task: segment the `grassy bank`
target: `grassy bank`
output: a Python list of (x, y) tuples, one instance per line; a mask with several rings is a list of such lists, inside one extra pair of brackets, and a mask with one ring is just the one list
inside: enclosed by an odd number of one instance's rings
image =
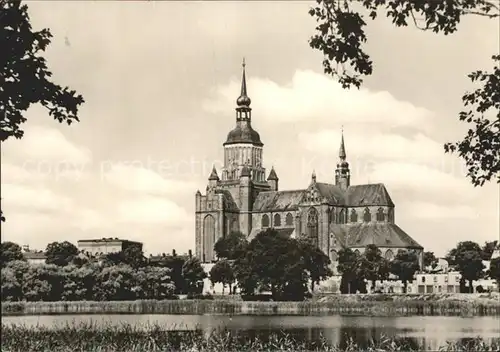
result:
[(219, 299), (211, 300), (116, 301), (96, 302), (85, 301), (71, 302), (2, 302), (2, 315), (8, 315), (69, 314), (104, 314), (108, 313), (137, 314), (220, 314), (243, 315), (331, 315), (344, 314), (386, 316), (411, 315), (487, 315), (496, 316), (500, 315), (500, 302), (492, 296), (476, 297), (457, 299), (455, 295), (450, 297), (442, 295), (437, 296), (383, 295), (334, 295), (320, 298), (315, 300), (300, 302), (257, 302)]
[[(194, 351), (216, 352), (241, 351), (324, 351), (328, 352), (353, 351), (419, 351), (432, 350), (427, 346), (401, 339), (381, 338), (362, 347), (349, 340), (337, 346), (332, 346), (324, 339), (320, 342), (311, 342), (298, 340), (284, 333), (278, 333), (262, 339), (224, 330), (215, 331), (205, 334), (200, 331), (165, 331), (159, 326), (152, 325), (143, 327), (124, 325), (117, 327), (86, 324), (68, 325), (54, 329), (48, 329), (37, 327), (29, 328), (22, 326), (1, 325), (2, 351), (17, 352), (45, 351), (62, 352), (84, 351), (89, 352), (119, 352)], [(441, 346), (442, 351), (498, 351), (500, 347), (500, 339), (488, 342), (477, 339), (466, 340)]]

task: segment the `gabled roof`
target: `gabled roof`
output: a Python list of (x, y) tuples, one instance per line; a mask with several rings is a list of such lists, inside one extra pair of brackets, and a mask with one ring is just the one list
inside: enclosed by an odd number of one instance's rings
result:
[(387, 191), (383, 183), (378, 183), (376, 184), (370, 184), (350, 186), (347, 190), (346, 199), (346, 205), (351, 206), (389, 206), (394, 207), (394, 204)]
[(360, 223), (358, 224), (341, 225), (347, 229), (345, 229), (346, 235), (347, 233), (346, 243), (348, 247), (364, 247), (370, 244), (374, 244), (379, 247), (390, 247), (413, 248), (417, 248), (422, 249), (423, 247), (419, 244), (398, 226), (392, 223)]
[(216, 193), (219, 193), (223, 195), (223, 199), (224, 209), (227, 210), (238, 211), (239, 209), (238, 205), (236, 203), (233, 198), (231, 194), (228, 190), (216, 190)]
[(344, 201), (345, 195), (341, 188), (333, 184), (321, 183), (317, 182), (315, 185), (317, 189), (321, 196), (325, 198), (329, 204), (336, 205), (341, 205), (345, 203)]
[(277, 211), (297, 210), (305, 190), (294, 190), (292, 191), (268, 191), (259, 193), (253, 204), (253, 212)]

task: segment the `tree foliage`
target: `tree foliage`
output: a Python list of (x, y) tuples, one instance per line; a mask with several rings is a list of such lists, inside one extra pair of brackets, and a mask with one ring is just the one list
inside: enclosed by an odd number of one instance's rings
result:
[(434, 269), (437, 265), (438, 260), (434, 254), (434, 252), (426, 251), (423, 255), (423, 260), (424, 268), (431, 267)]
[(308, 281), (316, 282), (332, 274), (328, 267), (330, 263), (329, 258), (310, 242), (305, 239), (299, 241), (281, 234), (274, 229), (268, 229), (257, 234), (248, 245), (245, 251), (234, 260), (234, 270), (236, 279), (243, 294), (252, 295), (259, 291), (270, 291), (274, 300), (303, 300), (308, 294)]
[(372, 290), (376, 289), (375, 288), (375, 284), (377, 280), (387, 280), (389, 276), (390, 267), (388, 262), (382, 255), (380, 249), (375, 245), (371, 244), (366, 246), (365, 250), (361, 258), (361, 262), (359, 266), (363, 277), (368, 280), (372, 281)]
[[(368, 19), (373, 20), (381, 15), (387, 17), (396, 28), (412, 25), (419, 29), (447, 35), (456, 32), (463, 16), (476, 15), (498, 19), (500, 7), (497, 2), (490, 0), (451, 0), (447, 1), (427, 0), (316, 0), (317, 5), (309, 10), (309, 14), (318, 22), (315, 33), (311, 38), (309, 43), (312, 48), (322, 52), (324, 72), (337, 78), (344, 88), (361, 87), (364, 77), (373, 74), (374, 64), (365, 48), (368, 38), (365, 30)], [(472, 125), (462, 141), (444, 144), (445, 152), (456, 152), (465, 162), (468, 169), (467, 175), (475, 186), (480, 186), (495, 176), (500, 183), (500, 168), (500, 70), (497, 63), (492, 72), (475, 71), (468, 76), (474, 82), (479, 82), (483, 85), (471, 93), (467, 93), (461, 98), (468, 109), (459, 114), (459, 119)], [(494, 62), (500, 62), (500, 56), (496, 54), (493, 58)]]
[[(52, 73), (47, 66), (46, 59), (42, 56), (51, 42), (52, 35), (49, 29), (33, 30), (28, 13), (28, 7), (19, 0), (0, 0), (1, 13), (0, 18), (0, 123), (0, 143), (11, 137), (19, 139), (23, 136), (22, 124), (26, 121), (25, 112), (34, 104), (40, 104), (48, 110), (49, 115), (60, 122), (66, 122), (68, 125), (78, 120), (78, 108), (84, 101), (83, 97), (67, 87), (60, 86), (51, 80)], [(0, 210), (0, 220), (5, 221), (4, 212)]]
[(49, 29), (43, 29), (39, 31), (34, 31), (31, 25), (27, 6), (19, 0), (1, 0), (0, 32), (0, 49), (2, 53), (0, 57), (1, 80), (0, 101), (0, 114), (2, 118), (0, 124), (0, 138), (2, 142), (11, 137), (20, 138), (24, 135), (20, 125), (27, 120), (22, 114), (32, 105), (39, 103), (48, 110), (49, 115), (60, 122), (65, 122), (69, 124), (78, 120), (77, 114), (79, 106), (84, 102), (83, 97), (67, 87), (63, 87), (50, 80), (52, 73), (48, 68), (46, 60), (42, 55), (51, 42), (52, 35)]
[[(407, 283), (413, 281), (415, 273), (419, 270), (419, 266), (418, 257), (416, 253), (412, 251), (404, 250), (399, 250), (396, 256), (390, 264), (390, 271), (395, 275), (402, 281), (404, 288), (404, 293), (408, 292), (407, 291)], [(431, 251), (426, 253), (432, 253)]]
[(46, 264), (54, 264), (58, 266), (65, 266), (72, 262), (74, 258), (78, 253), (78, 248), (68, 241), (62, 242), (53, 242), (47, 245), (46, 250)]
[(217, 283), (221, 283), (223, 286), (223, 292), (226, 285), (229, 285), (230, 294), (232, 290), (232, 285), (235, 280), (233, 269), (231, 265), (228, 260), (219, 260), (212, 268), (209, 274), (210, 280), (213, 284)]
[(324, 280), (333, 275), (333, 273), (330, 267), (331, 262), (329, 257), (316, 245), (314, 241), (307, 237), (303, 237), (299, 239), (299, 245), (303, 254), (303, 259), (304, 257), (306, 272), (307, 270), (311, 283), (311, 291), (315, 292), (314, 291), (315, 284), (319, 284), (323, 280)]
[(366, 292), (366, 285), (364, 282), (365, 278), (360, 270), (361, 256), (356, 253), (349, 248), (342, 248), (338, 253), (338, 262), (337, 269), (342, 275), (340, 289), (341, 293), (356, 293), (359, 289), (359, 291)]
[(2, 242), (0, 245), (0, 255), (1, 265), (2, 267), (6, 265), (8, 263), (15, 260), (24, 260), (24, 256), (23, 256), (21, 247), (17, 244), (12, 242), (6, 241), (7, 242)]
[(460, 272), (462, 279), (469, 281), (469, 288), (472, 293), (472, 284), (474, 280), (477, 280), (483, 276), (483, 271), (484, 267), (481, 256), (482, 252), (481, 248), (477, 243), (470, 241), (466, 241), (462, 242), (459, 242), (455, 248), (454, 248), (448, 253), (447, 258), (451, 266), (456, 270)]
[(494, 251), (498, 248), (500, 248), (498, 241), (499, 240), (494, 240), (496, 241), (486, 241), (482, 248), (482, 254), (481, 252), (482, 259), (486, 261), (490, 260)]
[(214, 250), (218, 258), (222, 258), (230, 260), (234, 260), (245, 250), (248, 243), (246, 237), (243, 233), (234, 231), (224, 237), (222, 237), (216, 242), (214, 246)]
[(195, 257), (191, 257), (183, 265), (182, 270), (182, 274), (186, 283), (188, 293), (201, 293), (203, 286), (203, 281), (207, 276), (207, 275), (203, 268), (199, 259)]
[(499, 287), (500, 289), (500, 257), (498, 257), (492, 260), (491, 259), (489, 273), (490, 278), (496, 280)]

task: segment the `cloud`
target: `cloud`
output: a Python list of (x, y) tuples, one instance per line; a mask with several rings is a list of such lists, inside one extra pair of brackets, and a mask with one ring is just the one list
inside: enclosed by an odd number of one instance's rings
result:
[(180, 193), (188, 191), (191, 192), (195, 189), (195, 185), (190, 182), (177, 180), (167, 179), (163, 177), (158, 173), (152, 170), (141, 167), (134, 166), (123, 164), (112, 164), (109, 169), (105, 168), (101, 169), (103, 179), (107, 182), (121, 188), (132, 191), (155, 194), (163, 194)]
[(118, 221), (122, 222), (139, 224), (170, 225), (182, 224), (192, 219), (187, 213), (186, 210), (175, 203), (167, 199), (163, 199), (149, 196), (144, 196), (136, 199), (127, 200), (119, 203), (117, 209)]
[(51, 212), (70, 212), (74, 208), (74, 203), (72, 199), (55, 193), (48, 189), (40, 187), (31, 187), (12, 184), (2, 183), (2, 205), (8, 210), (12, 208), (23, 209), (30, 211)]
[(435, 219), (439, 220), (446, 219), (469, 219), (474, 220), (480, 217), (479, 211), (471, 207), (464, 205), (446, 206), (442, 206), (426, 202), (412, 202), (404, 205), (405, 213), (411, 214), (412, 217), (422, 219)]
[[(427, 163), (441, 162), (447, 157), (444, 152), (443, 144), (437, 142), (421, 133), (417, 133), (409, 137), (399, 134), (384, 133), (371, 129), (355, 129), (344, 134), (347, 153), (349, 158), (355, 158), (364, 157), (406, 161), (429, 162)], [(299, 141), (304, 148), (315, 153), (337, 155), (340, 144), (341, 134), (340, 130), (323, 130), (316, 132), (301, 132), (298, 137)]]
[(38, 166), (45, 164), (54, 167), (58, 166), (77, 165), (87, 164), (93, 159), (90, 150), (77, 145), (68, 140), (59, 130), (35, 125), (31, 126), (25, 128), (25, 136), (20, 140), (9, 140), (3, 143), (2, 147), (6, 156), (14, 156), (21, 159), (23, 164), (30, 164)]
[[(406, 126), (424, 126), (433, 115), (431, 111), (421, 107), (417, 107), (410, 103), (398, 100), (387, 91), (374, 92), (364, 88), (347, 90), (342, 88), (340, 84), (328, 76), (310, 71), (297, 70), (294, 75), (290, 84), (286, 86), (281, 86), (271, 80), (258, 78), (252, 78), (248, 81), (249, 93), (254, 111), (258, 111), (259, 117), (270, 122), (304, 122), (313, 121), (332, 122), (336, 124), (359, 123), (382, 125), (387, 127)], [(217, 87), (214, 91), (214, 97), (205, 101), (202, 107), (207, 111), (213, 113), (230, 113), (235, 104), (235, 94), (238, 90), (239, 82), (234, 78), (230, 83)]]

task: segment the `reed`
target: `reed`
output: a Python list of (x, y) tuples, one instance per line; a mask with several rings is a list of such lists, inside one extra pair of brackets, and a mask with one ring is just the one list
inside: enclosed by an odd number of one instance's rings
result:
[[(410, 344), (404, 340), (387, 338), (382, 336), (377, 342), (373, 341), (366, 346), (361, 347), (351, 340), (346, 342), (343, 346), (331, 346), (323, 338), (321, 342), (300, 341), (284, 333), (276, 333), (265, 339), (253, 338), (223, 329), (206, 333), (200, 331), (164, 330), (161, 326), (155, 325), (138, 326), (126, 324), (119, 326), (84, 323), (78, 324), (68, 323), (63, 326), (57, 326), (53, 328), (31, 327), (16, 325), (2, 325), (1, 337), (2, 341), (2, 351), (15, 352), (47, 351), (62, 352), (73, 352), (77, 351), (94, 352), (118, 352), (201, 351), (209, 352), (250, 351), (319, 351), (334, 352), (375, 351), (419, 351), (430, 350), (429, 346)], [(439, 351), (498, 351), (500, 347), (500, 338), (487, 342), (480, 339), (472, 339), (466, 342), (449, 343), (440, 347)]]
[(29, 302), (2, 302), (2, 315), (72, 314), (192, 314), (269, 315), (331, 315), (346, 314), (380, 316), (439, 315), (472, 316), (500, 316), (500, 304), (483, 302), (479, 303), (474, 301), (467, 302), (450, 300), (440, 301), (404, 300), (383, 301), (367, 300), (350, 300), (346, 298), (332, 301), (325, 301), (317, 300), (298, 302), (271, 302), (227, 300), (218, 299), (212, 300), (148, 300), (124, 301)]

